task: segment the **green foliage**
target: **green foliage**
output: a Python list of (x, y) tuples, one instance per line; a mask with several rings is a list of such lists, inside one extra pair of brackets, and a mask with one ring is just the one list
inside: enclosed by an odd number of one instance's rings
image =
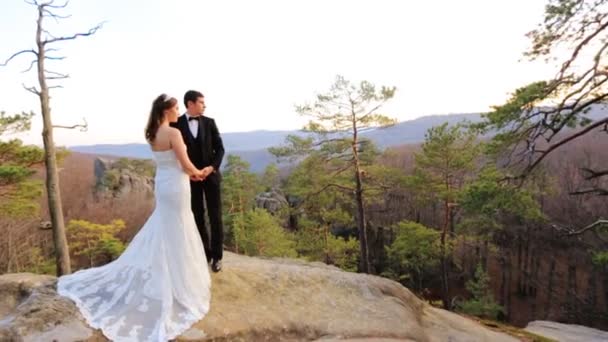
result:
[(509, 124), (515, 121), (527, 122), (528, 118), (522, 110), (524, 108), (537, 105), (546, 99), (549, 85), (546, 81), (538, 81), (516, 89), (507, 102), (502, 105), (493, 107), (493, 111), (482, 115), (487, 121), (471, 125), (471, 127), (482, 130), (482, 132), (487, 132), (488, 125), (497, 130), (501, 130), (508, 127)]
[(373, 126), (384, 126), (394, 124), (394, 120), (376, 112), (382, 104), (394, 97), (396, 88), (383, 86), (379, 89), (369, 81), (363, 81), (358, 85), (353, 84), (342, 76), (338, 75), (329, 91), (323, 94), (318, 94), (315, 102), (297, 106), (297, 110), (302, 116), (311, 117), (312, 120), (305, 129), (318, 134), (325, 134), (339, 132), (352, 132), (355, 128), (353, 122), (358, 129)]
[(251, 172), (249, 163), (243, 160), (239, 156), (233, 155), (228, 155), (225, 169), (222, 175), (223, 179), (221, 184), (222, 188), (222, 203), (227, 239), (227, 243), (235, 247), (237, 252), (241, 252), (238, 242), (243, 238), (237, 235), (244, 231), (244, 221), (243, 217), (244, 213), (255, 207), (255, 195), (260, 191), (260, 186), (256, 175)]
[[(350, 188), (354, 188), (355, 180), (355, 162), (359, 163), (363, 173), (371, 176), (372, 168), (368, 169), (378, 156), (379, 152), (372, 142), (359, 136), (360, 131), (372, 127), (384, 127), (394, 124), (395, 120), (377, 112), (382, 105), (393, 97), (395, 92), (395, 87), (382, 87), (378, 90), (371, 82), (363, 81), (358, 86), (346, 80), (341, 76), (336, 76), (335, 81), (328, 92), (318, 95), (314, 103), (297, 106), (297, 110), (300, 115), (312, 119), (304, 130), (312, 134), (308, 136), (288, 136), (285, 146), (269, 149), (269, 151), (279, 158), (296, 158), (309, 157), (306, 166), (300, 169), (300, 173), (305, 169), (313, 174), (299, 176), (310, 177), (314, 174), (314, 187), (307, 187), (307, 191), (299, 191), (300, 196), (305, 196), (322, 191), (346, 191)], [(364, 184), (373, 181), (375, 177), (369, 177)]]
[(484, 115), (484, 121), (474, 126), (484, 132), (491, 132), (496, 134), (488, 145), (488, 153), (496, 160), (506, 161), (510, 171), (516, 174), (512, 177), (523, 179), (539, 166), (543, 158), (552, 153), (560, 146), (571, 142), (574, 134), (581, 135), (600, 130), (608, 121), (606, 114), (600, 119), (588, 115), (593, 109), (604, 105), (607, 97), (604, 71), (607, 65), (604, 43), (608, 37), (608, 32), (605, 21), (608, 4), (605, 0), (597, 1), (567, 0), (548, 0), (544, 15), (544, 21), (528, 34), (531, 39), (532, 45), (526, 55), (532, 59), (543, 58), (556, 61), (558, 66), (553, 80), (532, 82), (515, 90), (512, 96), (505, 104), (494, 107), (493, 111)]
[(296, 249), (299, 255), (309, 261), (318, 261), (337, 266), (343, 270), (353, 272), (357, 270), (359, 249), (359, 242), (355, 239), (350, 239), (346, 240), (340, 237), (336, 237), (331, 234), (328, 226), (318, 227), (316, 223), (305, 219), (301, 224), (299, 231), (295, 233)]
[(20, 272), (28, 272), (32, 273), (41, 274), (56, 275), (56, 263), (54, 258), (46, 257), (43, 254), (41, 248), (37, 247), (29, 247), (29, 266)]
[(239, 156), (233, 155), (228, 155), (225, 169), (223, 172), (222, 190), (223, 208), (231, 214), (240, 213), (253, 208), (256, 194), (261, 190), (258, 180), (255, 174), (251, 172), (249, 163), (243, 160)]
[(410, 178), (410, 183), (414, 188), (422, 190), (428, 194), (432, 194), (438, 199), (450, 202), (454, 201), (463, 182), (470, 172), (474, 170), (476, 166), (475, 162), (480, 153), (479, 144), (476, 140), (476, 135), (470, 131), (465, 130), (464, 124), (449, 126), (445, 123), (439, 126), (432, 127), (427, 131), (421, 152), (415, 154), (415, 165), (414, 176)]
[(359, 242), (355, 239), (344, 239), (340, 237), (336, 237), (330, 234), (327, 239), (327, 262), (340, 268), (346, 271), (356, 272), (358, 267)]
[(7, 141), (0, 141), (0, 163), (3, 165), (11, 165), (16, 166), (29, 167), (37, 165), (41, 165), (44, 161), (44, 150), (36, 146), (23, 145), (22, 141), (15, 139)]
[(487, 274), (480, 265), (478, 265), (475, 274), (475, 280), (469, 280), (466, 285), (467, 290), (472, 294), (472, 298), (457, 305), (458, 310), (467, 314), (490, 319), (497, 319), (499, 313), (503, 312), (503, 308), (495, 302), (489, 286), (490, 279)]
[[(605, 52), (605, 44), (608, 34), (606, 23), (608, 1), (560, 0), (547, 0), (543, 22), (528, 35), (533, 44), (526, 55), (532, 59), (542, 58), (557, 61), (558, 68), (553, 80), (535, 82), (517, 89), (508, 101), (484, 116), (484, 121), (479, 126), (485, 131), (497, 131), (490, 144), (488, 152), (497, 160), (507, 160), (508, 172), (516, 174), (510, 178), (524, 179), (536, 174), (544, 158), (583, 135), (602, 131), (608, 122), (608, 116), (597, 117), (605, 105), (608, 94), (605, 85), (605, 71), (608, 65)], [(590, 171), (582, 176), (587, 180), (569, 191), (573, 193), (606, 194), (603, 185), (606, 170), (593, 170), (595, 162), (585, 162), (578, 168)], [(591, 251), (595, 265), (605, 265), (608, 261), (608, 253), (601, 251)], [(522, 218), (539, 215), (525, 211), (525, 202), (514, 210)], [(595, 114), (593, 118), (588, 115), (592, 110)], [(509, 201), (516, 205), (517, 198)]]
[(593, 263), (597, 266), (604, 267), (608, 266), (608, 251), (592, 251), (592, 259)]
[[(352, 187), (352, 181), (351, 176), (346, 174), (332, 175), (327, 164), (323, 164), (323, 157), (315, 153), (296, 166), (287, 179), (285, 188), (288, 193), (304, 200), (300, 208), (306, 215), (310, 219), (323, 224), (346, 224), (353, 221), (352, 216), (348, 211), (352, 204), (352, 194), (344, 191), (336, 186)], [(334, 187), (330, 187), (329, 184), (334, 184)]]
[(30, 129), (31, 125), (31, 119), (34, 115), (32, 112), (28, 113), (23, 112), (20, 114), (11, 115), (7, 115), (4, 111), (0, 111), (0, 136), (7, 134), (26, 131)]
[(115, 169), (121, 172), (128, 171), (141, 176), (152, 178), (155, 176), (155, 167), (154, 163), (150, 160), (144, 159), (139, 159), (121, 158), (116, 161), (112, 163), (112, 169)]
[(423, 287), (425, 278), (430, 277), (436, 273), (442, 256), (440, 241), (440, 233), (421, 224), (408, 221), (402, 221), (395, 226), (396, 233), (396, 237), (392, 244), (386, 247), (388, 259), (388, 269), (384, 275), (401, 282), (416, 290), (421, 291)]
[(121, 174), (119, 170), (117, 169), (109, 169), (104, 172), (100, 185), (106, 188), (111, 191), (115, 191), (119, 189), (120, 187), (120, 180)]
[(502, 229), (504, 221), (509, 218), (509, 222), (542, 222), (544, 218), (539, 205), (532, 192), (525, 188), (517, 187), (500, 181), (504, 176), (494, 167), (487, 167), (482, 170), (477, 179), (464, 187), (459, 197), (459, 204), (464, 213), (464, 218), (458, 226), (465, 231), (480, 235), (488, 235), (497, 229)]
[(271, 189), (278, 188), (280, 184), (279, 173), (279, 167), (274, 163), (270, 163), (266, 168), (262, 176), (261, 184), (265, 191), (270, 191)]
[(544, 81), (538, 81), (516, 89), (514, 93), (511, 97), (505, 104), (498, 106), (494, 106), (491, 112), (482, 114), (483, 121), (472, 125), (471, 128), (478, 133), (493, 133), (492, 139), (485, 146), (485, 151), (488, 156), (492, 157), (493, 164), (501, 156), (504, 151), (515, 146), (520, 142), (528, 138), (529, 130), (535, 123), (530, 118), (530, 111), (547, 99), (550, 91), (550, 86), (548, 82)]
[(270, 147), (268, 150), (269, 152), (278, 158), (286, 159), (290, 161), (293, 161), (297, 159), (308, 155), (313, 150), (314, 144), (314, 138), (310, 136), (303, 137), (296, 135), (288, 135), (286, 138), (285, 145), (277, 147)]
[[(327, 197), (339, 198), (344, 196), (350, 200), (344, 203), (335, 202), (332, 206), (333, 210), (365, 214), (365, 203), (368, 196), (373, 196), (391, 184), (374, 184), (380, 177), (369, 176), (374, 169), (369, 167), (377, 157), (379, 153), (371, 141), (364, 139), (359, 135), (365, 130), (374, 127), (385, 127), (393, 124), (397, 121), (379, 112), (380, 108), (395, 95), (396, 87), (378, 87), (367, 81), (355, 84), (338, 75), (329, 90), (316, 96), (315, 101), (297, 106), (296, 111), (311, 121), (303, 129), (309, 136), (288, 136), (285, 146), (268, 149), (278, 158), (287, 158), (293, 161), (308, 157), (304, 161), (305, 165), (298, 170), (296, 176), (292, 178), (290, 187), (296, 186), (297, 196), (306, 201), (317, 201), (321, 193), (334, 192)], [(365, 272), (369, 267), (367, 243), (361, 243), (362, 268)], [(361, 237), (365, 229), (366, 220), (360, 220), (357, 224)], [(329, 224), (321, 219), (317, 221), (322, 226)], [(312, 211), (304, 209), (311, 215), (317, 215)]]
[[(416, 200), (419, 206), (434, 204), (440, 201), (443, 209), (443, 220), (440, 238), (441, 263), (442, 299), (444, 308), (449, 308), (448, 285), (451, 261), (451, 256), (450, 252), (453, 242), (454, 227), (450, 218), (454, 217), (455, 210), (458, 206), (457, 200), (464, 184), (471, 180), (477, 166), (476, 162), (480, 154), (480, 145), (477, 141), (475, 132), (465, 129), (465, 123), (448, 126), (448, 122), (428, 129), (421, 151), (414, 154), (415, 162), (414, 173), (409, 179), (409, 184), (413, 192), (418, 194)], [(418, 288), (421, 288), (421, 279), (423, 275), (418, 275)]]
[(282, 228), (275, 217), (262, 208), (245, 211), (242, 215), (235, 218), (235, 225), (233, 226), (235, 243), (238, 247), (240, 253), (252, 256), (279, 257), (296, 257), (295, 243), (292, 236)]
[[(292, 209), (292, 214), (299, 216), (297, 237), (299, 254), (307, 259), (327, 262), (324, 252), (326, 248), (325, 244), (321, 245), (320, 232), (321, 227), (340, 226), (351, 225), (354, 220), (352, 212), (352, 194), (336, 188), (332, 189), (328, 188), (324, 189), (330, 181), (331, 174), (329, 174), (327, 165), (321, 162), (322, 158), (319, 154), (312, 154), (294, 168), (286, 180), (284, 190), (291, 195), (302, 200), (298, 206)], [(334, 184), (341, 184), (350, 185), (351, 180), (349, 175), (340, 175), (332, 180)]]
[(154, 164), (151, 160), (141, 159), (120, 158), (112, 163), (109, 169), (105, 171), (102, 178), (97, 185), (111, 191), (115, 191), (120, 189), (120, 180), (122, 175), (127, 173), (144, 177), (151, 178), (155, 176), (156, 169)]
[(341, 76), (336, 76), (335, 82), (327, 93), (317, 95), (316, 102), (297, 106), (296, 110), (302, 116), (312, 119), (304, 129), (313, 136), (302, 136), (290, 135), (286, 141), (286, 146), (268, 149), (278, 157), (308, 156), (312, 151), (320, 151), (323, 156), (352, 163), (354, 148), (363, 149), (357, 133), (361, 130), (372, 127), (384, 127), (394, 124), (395, 120), (376, 112), (382, 105), (393, 97), (396, 89), (392, 87), (382, 87), (378, 89), (368, 81), (361, 82), (358, 86), (346, 80)]
[(25, 167), (12, 165), (0, 165), (0, 186), (5, 185), (18, 183), (22, 181), (31, 176), (35, 171), (31, 169)]
[[(6, 141), (0, 140), (0, 216), (9, 217), (19, 219), (38, 215), (39, 206), (37, 199), (42, 195), (42, 183), (29, 179), (37, 171), (33, 168), (44, 163), (44, 150), (38, 147), (25, 145), (18, 138)], [(10, 116), (0, 111), (0, 135), (24, 131), (30, 129), (33, 113), (23, 113)]]
[(597, 36), (602, 30), (598, 27), (603, 24), (602, 17), (603, 19), (606, 11), (604, 0), (598, 1), (568, 0), (549, 0), (545, 8), (545, 17), (541, 26), (527, 34), (532, 40), (532, 48), (525, 54), (531, 57), (535, 58), (549, 55), (557, 49), (560, 43), (570, 42), (570, 46), (576, 46), (578, 42), (585, 39), (589, 35)]
[(42, 182), (38, 181), (21, 181), (21, 182), (7, 189), (0, 201), (0, 215), (15, 218), (24, 218), (38, 215), (39, 211), (39, 207), (38, 200), (42, 194)]
[[(287, 193), (303, 200), (302, 204), (298, 207), (297, 212), (314, 221), (320, 226), (326, 225), (333, 226), (341, 226), (352, 224), (354, 220), (353, 215), (355, 205), (353, 201), (353, 192), (355, 185), (352, 165), (344, 165), (341, 161), (329, 160), (320, 152), (312, 152), (309, 156), (301, 161), (291, 172), (285, 181), (284, 188)], [(361, 153), (361, 163), (365, 168), (363, 189), (366, 195), (364, 200), (368, 204), (372, 202), (379, 203), (386, 191), (386, 187), (394, 187), (403, 183), (403, 172), (397, 169), (384, 167), (378, 163), (373, 162), (377, 158), (378, 152), (371, 143), (366, 150)]]
[(103, 263), (111, 261), (115, 259), (123, 252), (126, 247), (115, 235), (125, 228), (125, 222), (121, 220), (114, 220), (108, 224), (100, 224), (89, 222), (85, 220), (70, 220), (67, 229), (67, 235), (70, 248), (74, 255), (79, 256), (88, 256), (90, 266), (95, 266), (101, 257)]

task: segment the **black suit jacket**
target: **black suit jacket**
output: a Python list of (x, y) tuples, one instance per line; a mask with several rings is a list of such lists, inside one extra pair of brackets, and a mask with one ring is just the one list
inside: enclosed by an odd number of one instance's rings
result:
[(197, 145), (195, 140), (190, 131), (186, 114), (179, 116), (177, 123), (171, 123), (171, 126), (180, 130), (185, 143), (187, 146), (188, 154), (191, 160), (195, 160), (192, 156), (194, 150), (197, 149), (202, 153), (202, 163), (199, 165), (194, 164), (198, 168), (203, 168), (209, 166), (213, 166), (215, 174), (219, 176), (221, 163), (225, 152), (222, 140), (218, 129), (213, 119), (203, 116), (199, 120), (199, 125), (198, 136), (202, 135), (202, 139), (201, 143)]

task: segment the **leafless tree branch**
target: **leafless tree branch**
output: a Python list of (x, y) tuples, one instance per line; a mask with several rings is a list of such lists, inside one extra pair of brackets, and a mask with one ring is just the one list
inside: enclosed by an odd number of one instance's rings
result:
[(21, 85), (25, 88), (24, 89), (38, 96), (40, 96), (40, 92), (34, 87), (28, 87), (24, 84)]
[(65, 79), (69, 78), (69, 76), (68, 74), (64, 74), (48, 70), (45, 70), (46, 75), (47, 74), (54, 75), (45, 77), (50, 80), (55, 79)]
[(81, 133), (82, 132), (86, 132), (88, 129), (88, 122), (85, 120), (87, 119), (83, 117), (83, 123), (70, 126), (57, 125), (53, 125), (53, 128), (72, 129), (80, 128)]
[(589, 168), (581, 168), (581, 169), (585, 175), (585, 177), (584, 175), (585, 180), (590, 180), (608, 175), (608, 170), (596, 171)]
[(30, 71), (34, 66), (35, 65), (36, 65), (38, 61), (37, 60), (33, 60), (28, 68), (22, 71), (22, 73), (25, 73)]
[(564, 232), (566, 233), (562, 233), (566, 236), (572, 236), (579, 235), (585, 233), (585, 232), (596, 228), (600, 228), (608, 226), (608, 220), (600, 219), (595, 222), (585, 227), (576, 230), (568, 227), (563, 227), (556, 224), (552, 225), (553, 228), (560, 232)]
[(90, 36), (94, 34), (100, 29), (102, 28), (103, 23), (101, 23), (96, 26), (90, 29), (89, 30), (88, 32), (84, 33), (77, 33), (71, 36), (58, 37), (43, 41), (43, 45), (45, 45), (57, 42), (63, 41), (74, 40), (80, 37), (85, 37)]
[(579, 195), (592, 194), (600, 196), (608, 196), (608, 189), (598, 188), (588, 188), (590, 189), (579, 190), (571, 192), (570, 191), (570, 195)]
[[(59, 15), (54, 13), (49, 10), (45, 9), (43, 9), (42, 12), (43, 16), (46, 17), (52, 18), (58, 23), (60, 19), (67, 19), (71, 17), (71, 15)], [(52, 35), (47, 32), (44, 33), (46, 33), (53, 38), (54, 38), (53, 35)]]
[(62, 57), (52, 56), (46, 56), (45, 54), (44, 58), (50, 60), (63, 60), (67, 57), (61, 56)]
[(20, 55), (28, 53), (31, 53), (38, 57), (38, 53), (35, 51), (31, 49), (27, 50), (23, 50), (15, 53), (8, 58), (4, 63), (0, 64), (0, 66), (6, 66), (11, 60)]

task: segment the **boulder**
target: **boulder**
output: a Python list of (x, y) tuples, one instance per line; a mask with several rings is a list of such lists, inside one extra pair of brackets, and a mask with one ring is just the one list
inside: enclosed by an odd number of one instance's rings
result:
[[(226, 252), (224, 262), (224, 270), (212, 274), (212, 300), (210, 313), (179, 337), (178, 341), (427, 341), (477, 341), (510, 342), (518, 340), (508, 335), (491, 330), (470, 319), (428, 305), (399, 283), (376, 276), (346, 272), (332, 266), (289, 259), (266, 259), (242, 256)], [(0, 338), (28, 341), (42, 340), (75, 341), (106, 341), (101, 333), (88, 327), (70, 300), (57, 295), (55, 290), (56, 282), (54, 277), (29, 274), (9, 274), (0, 276), (0, 289), (3, 300), (0, 305)]]

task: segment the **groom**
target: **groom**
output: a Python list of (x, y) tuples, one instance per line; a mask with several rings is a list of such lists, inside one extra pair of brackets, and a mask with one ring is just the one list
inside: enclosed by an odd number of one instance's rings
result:
[[(203, 116), (206, 107), (203, 94), (194, 90), (188, 90), (184, 96), (184, 103), (187, 110), (185, 114), (179, 117), (178, 121), (171, 125), (180, 130), (186, 145), (189, 158), (196, 167), (203, 170), (204, 177), (199, 179), (192, 178), (190, 183), (191, 191), (191, 206), (198, 229), (202, 238), (207, 259), (211, 263), (211, 267), (214, 272), (218, 272), (222, 269), (223, 246), (223, 229), (221, 207), (220, 184), (221, 178), (220, 167), (224, 153), (223, 143), (214, 120)], [(204, 197), (211, 227), (209, 236), (205, 223), (205, 208), (203, 199)]]

